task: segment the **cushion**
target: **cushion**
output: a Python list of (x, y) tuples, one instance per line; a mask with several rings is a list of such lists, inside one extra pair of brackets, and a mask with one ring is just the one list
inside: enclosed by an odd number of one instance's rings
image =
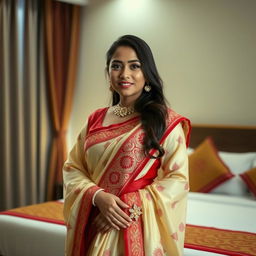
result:
[(240, 175), (240, 176), (254, 196), (256, 197), (256, 167), (253, 168), (241, 174)]
[(232, 178), (234, 176), (229, 169), (221, 159), (218, 154), (215, 146), (211, 138), (207, 137), (194, 151), (194, 152), (189, 155), (189, 167), (190, 191), (195, 192), (209, 192), (216, 187), (227, 180)]
[(240, 153), (224, 152), (220, 151), (219, 154), (220, 157), (229, 168), (231, 171), (235, 176), (235, 177), (221, 184), (217, 187), (212, 190), (211, 193), (222, 194), (232, 195), (239, 196), (248, 196), (249, 192), (247, 186), (240, 177), (239, 175), (250, 169), (254, 166), (253, 162), (256, 158), (256, 154), (255, 152), (245, 153)]

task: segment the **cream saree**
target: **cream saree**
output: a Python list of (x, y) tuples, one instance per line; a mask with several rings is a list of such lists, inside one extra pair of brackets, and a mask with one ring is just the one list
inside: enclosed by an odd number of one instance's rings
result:
[[(183, 255), (187, 194), (189, 189), (188, 176), (188, 162), (186, 147), (188, 143), (190, 127), (187, 119), (170, 110), (167, 122), (167, 129), (162, 139), (161, 143), (165, 150), (165, 155), (159, 160), (152, 159), (145, 157), (143, 149), (143, 131), (140, 124), (139, 118), (133, 118), (127, 121), (105, 127), (101, 125), (107, 108), (95, 111), (89, 118), (87, 125), (81, 132), (64, 166), (63, 174), (64, 178), (64, 216), (67, 228), (66, 249), (66, 255), (71, 256), (81, 255), (126, 256), (138, 256), (143, 255), (150, 256), (171, 255), (175, 256)], [(92, 222), (99, 212), (92, 204), (92, 198), (95, 192), (102, 187), (107, 192), (117, 195), (132, 208), (124, 211), (129, 215), (134, 212), (135, 218), (130, 227), (119, 231), (113, 229), (107, 233), (97, 233), (93, 228)], [(137, 209), (141, 209), (142, 214), (136, 214)], [(151, 154), (156, 153), (152, 150)]]

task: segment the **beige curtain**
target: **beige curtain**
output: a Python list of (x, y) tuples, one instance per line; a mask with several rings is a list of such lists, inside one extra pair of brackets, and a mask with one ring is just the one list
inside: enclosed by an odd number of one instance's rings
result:
[(49, 147), (49, 124), (46, 100), (43, 49), (42, 17), (41, 10), (40, 1), (30, 0), (0, 0), (0, 123), (0, 161), (1, 165), (0, 172), (0, 210), (8, 209), (15, 207), (44, 201), (46, 192), (46, 172)]

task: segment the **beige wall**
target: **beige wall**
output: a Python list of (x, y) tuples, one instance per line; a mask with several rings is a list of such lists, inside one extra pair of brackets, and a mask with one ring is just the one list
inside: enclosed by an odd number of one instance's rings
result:
[(81, 32), (81, 48), (78, 79), (69, 133), (70, 143), (73, 143), (75, 137), (89, 114), (95, 109), (109, 104), (110, 98), (107, 81), (104, 74), (105, 60), (105, 53), (112, 42), (122, 34), (134, 34), (145, 39), (152, 48), (161, 77), (164, 81), (166, 97), (176, 111), (187, 116), (195, 123), (231, 124), (240, 125), (256, 125), (256, 105), (255, 101), (256, 89), (256, 0), (91, 0), (89, 5), (83, 8)]

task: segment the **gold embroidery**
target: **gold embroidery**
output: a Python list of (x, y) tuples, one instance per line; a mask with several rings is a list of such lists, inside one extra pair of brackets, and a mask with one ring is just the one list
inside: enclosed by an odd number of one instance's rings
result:
[(138, 128), (126, 141), (117, 153), (115, 158), (111, 161), (105, 173), (101, 179), (100, 186), (111, 193), (117, 195), (120, 191), (122, 187), (124, 187), (133, 174), (133, 173), (141, 164), (145, 157), (143, 149), (143, 145), (139, 139), (144, 132), (141, 128)]
[(88, 135), (85, 140), (84, 149), (85, 151), (90, 147), (95, 144), (110, 140), (119, 136), (129, 131), (134, 128), (137, 124), (138, 123), (137, 120), (136, 120), (131, 123), (125, 125), (121, 127), (117, 127), (109, 129), (104, 129)]
[[(118, 195), (122, 189), (129, 180), (133, 175), (134, 171), (141, 167), (145, 159), (143, 144), (144, 132), (142, 128), (138, 128), (135, 132), (130, 135), (128, 139), (124, 142), (114, 158), (109, 164), (104, 174), (101, 179), (100, 184), (101, 187), (113, 194)], [(111, 133), (107, 135), (106, 130), (102, 133), (95, 133), (95, 138), (93, 138), (99, 142), (105, 139), (105, 135), (106, 136), (114, 137), (118, 132), (123, 133), (129, 127), (130, 130), (132, 126), (138, 125), (136, 121), (135, 123), (119, 128), (119, 131), (107, 131)], [(167, 126), (171, 125), (176, 120), (180, 117), (180, 116), (171, 110), (168, 111), (169, 116)], [(100, 138), (99, 134), (102, 134), (103, 138)], [(94, 143), (97, 141), (91, 142), (89, 143)], [(88, 144), (86, 147), (88, 148)], [(90, 137), (87, 138), (90, 139)]]
[[(130, 227), (125, 230), (127, 239), (126, 241), (128, 249), (128, 255), (135, 256), (141, 256), (145, 255), (143, 247), (143, 238), (142, 223), (142, 219), (137, 215), (138, 217), (138, 221), (134, 221), (132, 222)], [(125, 202), (129, 205), (133, 205), (133, 209), (136, 208), (136, 213), (139, 208), (140, 210), (141, 202), (140, 197), (138, 192), (134, 192), (125, 195)]]

